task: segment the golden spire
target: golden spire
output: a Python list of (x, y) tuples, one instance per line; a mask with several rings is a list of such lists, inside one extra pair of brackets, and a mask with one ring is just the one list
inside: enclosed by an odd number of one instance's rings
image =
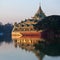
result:
[(39, 8), (37, 12), (34, 16), (34, 18), (40, 20), (40, 19), (45, 17), (45, 15), (42, 10), (41, 7), (41, 2), (39, 5)]

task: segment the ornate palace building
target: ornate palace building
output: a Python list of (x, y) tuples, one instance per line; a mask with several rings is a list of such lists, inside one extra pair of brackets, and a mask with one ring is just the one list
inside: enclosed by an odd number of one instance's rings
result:
[(43, 12), (40, 6), (39, 7), (39, 8), (37, 12), (34, 16), (35, 17), (33, 17), (30, 19), (26, 19), (23, 21), (22, 21), (19, 23), (17, 24), (15, 21), (14, 27), (12, 32), (12, 36), (17, 37), (15, 36), (19, 36), (19, 37), (23, 35), (23, 36), (32, 35), (32, 36), (35, 35), (40, 35), (41, 29), (40, 32), (38, 32), (34, 29), (34, 25), (39, 21), (41, 20), (46, 16)]

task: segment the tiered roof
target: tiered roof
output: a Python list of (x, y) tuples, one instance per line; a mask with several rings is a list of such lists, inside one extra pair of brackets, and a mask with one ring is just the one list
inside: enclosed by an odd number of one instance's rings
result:
[[(23, 21), (17, 24), (14, 24), (14, 26), (13, 30), (17, 30), (15, 29), (20, 30), (22, 29), (23, 30), (28, 29), (32, 30), (30, 29), (34, 30), (33, 26), (40, 20), (44, 18), (45, 16), (45, 15), (42, 10), (40, 6), (39, 7), (39, 8), (37, 12), (32, 19), (25, 19), (25, 21)], [(32, 27), (32, 28), (31, 29), (31, 27)], [(25, 29), (23, 29), (23, 28), (24, 28)]]

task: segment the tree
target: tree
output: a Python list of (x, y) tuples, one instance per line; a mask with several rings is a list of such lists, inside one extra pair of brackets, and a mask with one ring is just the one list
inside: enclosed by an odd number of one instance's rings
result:
[(56, 15), (54, 15), (46, 17), (37, 23), (34, 27), (35, 29), (40, 30), (52, 29), (53, 30), (60, 30), (60, 16)]

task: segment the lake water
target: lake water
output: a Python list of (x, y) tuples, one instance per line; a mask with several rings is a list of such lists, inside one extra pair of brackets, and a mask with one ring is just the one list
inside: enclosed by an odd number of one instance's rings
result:
[[(6, 39), (5, 38), (4, 39), (2, 38), (0, 39), (0, 60), (60, 60), (60, 50), (59, 50), (56, 48), (57, 50), (55, 51), (55, 49), (53, 51), (51, 46), (51, 51), (48, 48), (45, 49), (44, 44), (41, 43), (41, 46), (40, 43), (35, 44), (37, 42), (37, 40), (39, 40), (40, 39), (35, 37), (35, 38), (32, 38), (31, 37), (29, 38), (29, 37), (27, 38), (25, 37), (25, 38), (21, 38), (21, 39), (14, 39), (10, 41), (9, 39), (11, 39), (11, 38), (8, 38)], [(35, 42), (32, 41), (33, 39)], [(26, 41), (28, 42), (26, 43)], [(35, 45), (33, 45), (34, 43)], [(41, 41), (41, 38), (40, 41)], [(40, 48), (40, 47), (42, 47)], [(47, 50), (49, 50), (47, 51)], [(46, 51), (44, 52), (44, 51)], [(8, 40), (7, 40), (8, 39)], [(18, 40), (18, 41), (17, 40)], [(23, 41), (22, 40), (23, 40)], [(31, 41), (30, 41), (31, 40)], [(54, 46), (53, 47), (54, 47)], [(60, 47), (59, 47), (60, 48)], [(46, 50), (47, 49), (47, 50)], [(40, 50), (41, 50), (41, 51)], [(57, 52), (58, 52), (58, 53)]]

